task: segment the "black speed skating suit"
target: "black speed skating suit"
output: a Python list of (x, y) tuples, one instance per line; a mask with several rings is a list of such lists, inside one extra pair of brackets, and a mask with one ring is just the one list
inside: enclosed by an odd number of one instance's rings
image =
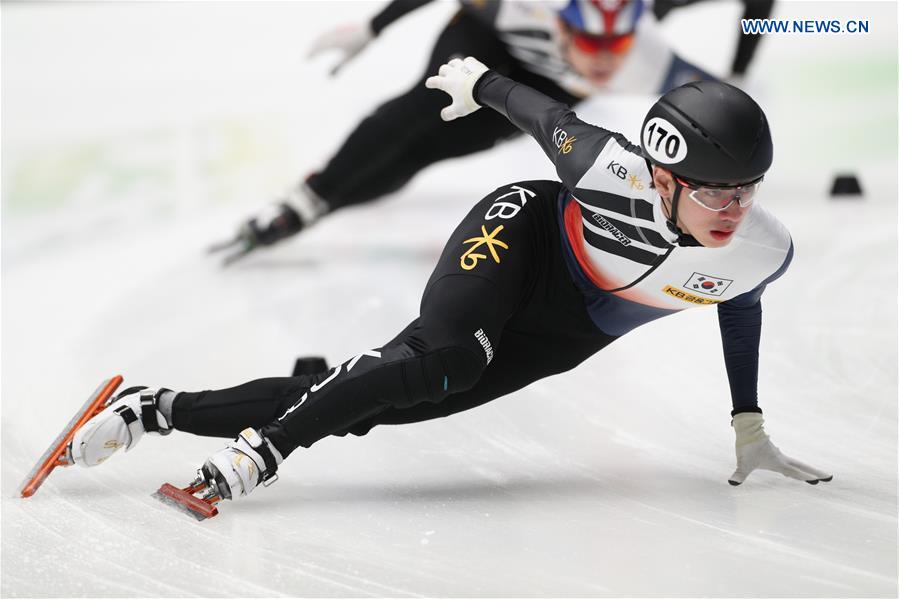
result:
[(562, 184), (550, 181), (528, 181), (501, 187), (478, 202), (451, 236), (422, 296), (420, 316), (385, 346), (361, 354), (321, 375), (262, 379), (228, 389), (179, 394), (173, 406), (174, 428), (196, 434), (229, 437), (248, 426), (262, 429), (284, 456), (299, 445), (306, 447), (330, 434), (364, 434), (377, 424), (398, 424), (432, 419), (472, 408), (521, 388), (538, 379), (569, 370), (617, 338), (601, 332), (591, 320), (565, 263), (557, 215)]
[(374, 425), (420, 421), (469, 409), (516, 390), (536, 380), (571, 369), (621, 335), (638, 326), (688, 308), (717, 306), (734, 412), (757, 411), (757, 382), (762, 292), (787, 270), (794, 252), (789, 232), (771, 213), (754, 203), (728, 246), (708, 249), (669, 230), (658, 193), (649, 185), (652, 175), (639, 149), (620, 135), (582, 121), (566, 106), (489, 70), (474, 91), (478, 102), (494, 109), (536, 138), (563, 182), (531, 181), (502, 186), (477, 203), (450, 238), (425, 289), (418, 318), (387, 345), (360, 354), (321, 375), (258, 380), (227, 390), (178, 394), (173, 405), (173, 427), (200, 435), (232, 436), (248, 425), (261, 430), (283, 455), (333, 434), (366, 434)]

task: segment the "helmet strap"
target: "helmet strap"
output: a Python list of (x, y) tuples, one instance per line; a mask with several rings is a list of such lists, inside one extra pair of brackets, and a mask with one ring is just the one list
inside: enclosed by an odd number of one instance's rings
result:
[(677, 213), (680, 196), (683, 186), (675, 179), (675, 190), (672, 197), (670, 215), (667, 220), (667, 226), (669, 230), (677, 235), (676, 244), (680, 246), (700, 246), (701, 244), (693, 236), (682, 231), (677, 225)]

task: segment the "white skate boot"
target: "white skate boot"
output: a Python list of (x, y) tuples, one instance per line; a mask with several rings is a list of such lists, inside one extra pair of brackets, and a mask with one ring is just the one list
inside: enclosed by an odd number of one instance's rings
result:
[(212, 455), (203, 465), (201, 472), (209, 487), (222, 499), (234, 499), (247, 496), (260, 482), (266, 487), (277, 480), (277, 467), (283, 461), (283, 457), (270, 441), (251, 428), (247, 428), (225, 448)]
[(108, 407), (84, 424), (75, 434), (67, 450), (71, 461), (86, 467), (95, 466), (103, 462), (123, 446), (127, 452), (134, 447), (145, 432), (167, 435), (173, 430), (171, 424), (159, 409), (159, 401), (166, 393), (175, 393), (167, 389), (148, 389), (144, 387), (133, 387), (123, 390)]
[(217, 504), (224, 499), (231, 500), (247, 496), (260, 484), (267, 486), (277, 481), (277, 467), (283, 460), (283, 456), (271, 442), (254, 429), (247, 428), (225, 448), (212, 455), (197, 472), (196, 478), (185, 487), (178, 487), (165, 482), (153, 496), (164, 503), (201, 521), (218, 514)]

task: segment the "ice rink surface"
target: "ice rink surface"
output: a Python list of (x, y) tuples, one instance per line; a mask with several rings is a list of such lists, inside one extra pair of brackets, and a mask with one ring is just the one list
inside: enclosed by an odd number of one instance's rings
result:
[[(135, 450), (95, 469), (59, 469), (30, 500), (14, 496), (23, 475), (101, 379), (121, 372), (127, 383), (196, 391), (289, 373), (295, 356), (320, 353), (334, 363), (387, 340), (416, 315), (421, 290), (449, 233), (471, 204), (499, 185), (522, 179), (555, 177), (535, 143), (525, 139), (429, 169), (393, 198), (329, 217), (295, 240), (224, 270), (203, 248), (330, 155), (362, 115), (418, 78), (432, 40), (455, 6), (437, 2), (393, 26), (337, 78), (327, 78), (329, 59), (305, 61), (304, 54), (316, 32), (376, 13), (380, 3), (2, 3), (2, 596), (692, 596), (895, 597), (897, 593), (897, 10), (895, 2), (779, 2), (775, 17), (868, 18), (868, 36), (778, 36), (764, 39), (745, 85), (769, 111), (777, 157), (759, 199), (791, 229), (797, 251), (793, 266), (766, 291), (759, 397), (773, 441), (787, 453), (835, 474), (833, 482), (812, 486), (760, 471), (736, 489), (725, 482), (734, 467), (730, 404), (714, 310), (691, 310), (637, 329), (578, 368), (477, 409), (442, 421), (376, 429), (365, 438), (331, 438), (296, 453), (281, 467), (279, 482), (242, 502), (224, 504), (215, 519), (197, 524), (149, 497), (162, 482), (183, 483), (223, 441), (180, 434), (145, 438)], [(717, 2), (672, 13), (662, 29), (684, 55), (722, 74), (735, 44), (737, 3)], [(633, 136), (652, 98), (616, 97), (590, 101), (578, 109), (581, 117)], [(862, 200), (831, 200), (826, 193), (835, 172), (857, 172), (866, 193)]]

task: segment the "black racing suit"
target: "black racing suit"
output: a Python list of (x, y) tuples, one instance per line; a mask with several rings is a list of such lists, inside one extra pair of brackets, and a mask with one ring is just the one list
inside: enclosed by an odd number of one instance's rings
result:
[[(487, 110), (447, 123), (440, 118), (440, 111), (447, 103), (446, 94), (438, 90), (427, 89), (424, 84), (426, 78), (437, 73), (439, 67), (453, 58), (476, 57), (497, 72), (523, 83), (563, 103), (573, 104), (580, 99), (565, 91), (552, 80), (529, 71), (512, 55), (493, 29), (464, 10), (460, 10), (439, 35), (422, 76), (407, 92), (381, 105), (358, 125), (321, 171), (311, 175), (306, 182), (318, 196), (326, 201), (331, 211), (350, 205), (367, 202), (402, 188), (422, 169), (444, 159), (463, 156), (492, 148), (497, 142), (519, 135), (519, 130), (500, 114)], [(419, 0), (411, 2), (394, 2), (371, 23), (376, 32), (407, 11), (425, 2)]]
[[(406, 92), (380, 106), (357, 126), (321, 170), (310, 175), (306, 182), (314, 193), (326, 203), (330, 211), (370, 201), (401, 189), (420, 171), (436, 162), (489, 149), (501, 141), (520, 135), (519, 130), (499, 114), (485, 110), (448, 123), (441, 120), (439, 111), (448, 103), (445, 93), (424, 87), (425, 78), (436, 74), (440, 66), (453, 58), (475, 57), (496, 72), (528, 86), (564, 104), (573, 105), (583, 99), (562, 88), (548, 73), (560, 74), (557, 69), (571, 69), (556, 63), (562, 58), (547, 53), (545, 44), (551, 41), (551, 35), (545, 25), (530, 24), (500, 31), (497, 19), (503, 2), (519, 2), (523, 0), (487, 0), (483, 2), (466, 1), (437, 38), (422, 77)], [(657, 92), (661, 93), (688, 80), (714, 78), (709, 74), (675, 55)], [(371, 28), (376, 35), (393, 22), (432, 0), (394, 0), (371, 20)], [(530, 41), (517, 49), (510, 47), (509, 35)], [(540, 66), (526, 64), (514, 56), (523, 51)]]
[(616, 339), (595, 327), (565, 263), (557, 213), (561, 183), (549, 181), (528, 181), (501, 187), (479, 201), (451, 236), (424, 291), (419, 316), (389, 343), (347, 361), (322, 375), (262, 379), (224, 390), (179, 394), (173, 405), (174, 428), (201, 435), (232, 437), (245, 427), (259, 428), (285, 457), (298, 446), (308, 447), (327, 435), (364, 434), (377, 425), (415, 422), (453, 414), (508, 394), (539, 379), (571, 369)]
[[(233, 436), (247, 426), (259, 428), (285, 458), (298, 446), (308, 447), (328, 435), (365, 434), (376, 425), (415, 422), (453, 414), (506, 395), (544, 377), (570, 370), (638, 324), (618, 322), (630, 313), (645, 322), (679, 310), (657, 308), (615, 296), (598, 303), (588, 298), (595, 290), (608, 296), (612, 293), (582, 285), (584, 277), (572, 255), (571, 237), (565, 223), (572, 192), (559, 182), (529, 181), (502, 186), (478, 202), (452, 234), (424, 291), (419, 316), (390, 342), (354, 357), (320, 375), (262, 379), (229, 389), (178, 394), (173, 404), (173, 427), (200, 435)], [(488, 71), (474, 91), (478, 101), (503, 113), (536, 138), (555, 163), (562, 179), (576, 181), (572, 189), (585, 198), (619, 200), (631, 205), (647, 201), (595, 190), (576, 183), (604, 186), (619, 179), (597, 160), (613, 142), (621, 143), (635, 172), (646, 161), (623, 137), (579, 121), (570, 110), (535, 91)], [(734, 412), (759, 411), (756, 392), (761, 308), (759, 297), (767, 284), (787, 270), (793, 248), (787, 230), (762, 211), (753, 237), (735, 244), (736, 257), (751, 255), (762, 266), (742, 271), (732, 293), (718, 307)], [(661, 257), (659, 273), (669, 266), (685, 272), (704, 266), (723, 272), (731, 253), (717, 254), (714, 260), (704, 251), (670, 247)], [(560, 127), (583, 132), (570, 158), (552, 132)], [(620, 229), (660, 233), (653, 208), (644, 224)], [(652, 291), (664, 298), (670, 286)], [(629, 302), (627, 310), (619, 310), (620, 302)], [(676, 290), (677, 298), (691, 294)], [(626, 247), (636, 243), (636, 232)]]

